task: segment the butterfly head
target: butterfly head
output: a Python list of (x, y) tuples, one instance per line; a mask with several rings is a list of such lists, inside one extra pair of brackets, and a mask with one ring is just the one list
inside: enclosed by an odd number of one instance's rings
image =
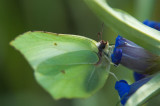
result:
[(107, 43), (108, 44), (107, 40), (106, 42), (102, 40), (101, 41), (97, 43), (97, 45), (99, 52), (102, 52), (106, 47)]
[(102, 53), (107, 50), (108, 50), (109, 45), (108, 41), (107, 41), (102, 40), (98, 42), (97, 45), (99, 51), (99, 55), (102, 56)]

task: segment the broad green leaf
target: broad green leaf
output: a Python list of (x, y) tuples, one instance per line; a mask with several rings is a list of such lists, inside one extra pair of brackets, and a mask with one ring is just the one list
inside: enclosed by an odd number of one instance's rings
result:
[(152, 79), (137, 90), (128, 100), (126, 104), (126, 106), (137, 106), (141, 105), (146, 102), (153, 97), (159, 94), (160, 94), (160, 73), (156, 75), (152, 78)]
[(106, 71), (110, 66), (109, 62), (103, 57), (102, 56), (101, 63), (97, 65), (97, 61), (98, 63), (100, 61), (98, 55), (98, 49), (96, 45), (97, 42), (88, 38), (83, 37), (74, 35), (57, 34), (53, 33), (43, 32), (27, 32), (20, 36), (15, 39), (11, 44), (12, 45), (22, 53), (29, 62), (33, 68), (35, 73), (35, 76), (39, 84), (43, 86), (55, 99), (64, 98), (77, 98), (88, 97), (90, 96), (101, 88), (102, 88), (108, 76), (108, 72)]
[(86, 3), (96, 14), (104, 23), (110, 27), (119, 34), (124, 37), (132, 41), (145, 48), (149, 50), (155, 54), (160, 54), (160, 32), (156, 30), (144, 25), (133, 17), (121, 10), (111, 8), (107, 3), (106, 0), (84, 0)]
[(135, 0), (134, 3), (135, 1), (134, 5), (135, 4), (134, 8), (135, 10), (135, 15), (138, 19), (142, 21), (146, 19), (151, 19), (151, 16), (153, 12), (155, 5), (156, 0)]

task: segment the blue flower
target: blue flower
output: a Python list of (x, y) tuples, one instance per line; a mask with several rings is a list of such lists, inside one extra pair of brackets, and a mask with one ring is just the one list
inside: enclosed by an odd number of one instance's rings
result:
[(160, 23), (153, 21), (146, 20), (142, 22), (144, 23), (142, 24), (144, 24), (159, 31), (160, 31)]
[(148, 76), (149, 75), (143, 74), (139, 74), (141, 73), (134, 72), (133, 74), (135, 81), (138, 81)]
[(146, 74), (149, 70), (148, 69), (153, 65), (150, 62), (152, 61), (150, 60), (156, 56), (147, 51), (143, 48), (132, 42), (124, 38), (119, 35), (118, 36), (116, 39), (115, 47), (112, 54), (111, 55), (112, 62), (117, 65), (119, 64), (123, 64), (122, 65), (127, 67), (135, 71), (136, 72), (140, 73), (144, 73), (144, 70)]
[[(115, 89), (117, 90), (119, 95), (121, 99), (121, 104), (124, 105), (131, 95), (136, 92), (139, 88), (149, 81), (152, 77), (151, 77), (147, 74), (152, 74), (157, 71), (160, 67), (160, 56), (157, 56), (153, 54), (136, 44), (118, 35), (118, 36), (116, 39), (115, 46), (112, 54), (111, 55), (112, 62), (116, 65), (121, 64), (126, 67), (131, 69), (134, 70), (134, 77), (136, 82), (130, 85), (124, 80), (117, 81), (115, 85)], [(142, 23), (150, 27), (160, 31), (160, 23), (159, 23), (152, 21), (151, 21), (146, 20)]]
[(130, 85), (126, 82), (128, 81), (123, 80), (117, 81), (115, 85), (115, 89), (117, 90), (119, 95), (121, 99), (121, 104), (124, 105), (125, 105), (125, 104), (131, 95), (137, 91), (135, 90), (137, 90), (143, 85), (149, 81), (152, 77), (148, 77), (143, 79), (142, 79)]
[(127, 95), (129, 94), (130, 90), (131, 89), (129, 84), (124, 80), (119, 80), (121, 81), (117, 81), (115, 85), (115, 89), (117, 90), (119, 95), (121, 99), (121, 104), (123, 104), (124, 105), (128, 99), (128, 96)]
[[(158, 60), (159, 62), (158, 57), (160, 60), (160, 57), (153, 54), (136, 44), (131, 41), (128, 40), (124, 38), (119, 35), (118, 35), (117, 39), (116, 37), (115, 46), (113, 52), (111, 55), (112, 62), (116, 65), (121, 64), (126, 67), (131, 69), (138, 73), (145, 74), (151, 74), (155, 73), (157, 68), (160, 68), (159, 64), (158, 66), (157, 63)], [(144, 24), (152, 27), (153, 28), (159, 28), (160, 30), (160, 23), (158, 23), (151, 21), (146, 20), (145, 19)]]

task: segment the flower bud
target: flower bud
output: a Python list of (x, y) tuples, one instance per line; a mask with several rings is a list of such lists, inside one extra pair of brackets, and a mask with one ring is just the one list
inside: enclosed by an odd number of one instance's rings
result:
[[(124, 38), (119, 35), (118, 36), (116, 39), (115, 46), (112, 54), (111, 55), (112, 62), (116, 65), (121, 64), (126, 67), (133, 70), (135, 72), (142, 74), (153, 74), (160, 70), (160, 56), (155, 55), (146, 50), (133, 42), (128, 40)], [(155, 23), (157, 22), (145, 20), (143, 23), (153, 28), (160, 30), (160, 23)]]
[(115, 85), (115, 89), (117, 90), (119, 95), (121, 99), (121, 104), (124, 105), (125, 105), (125, 104), (131, 95), (136, 92), (139, 88), (148, 82), (152, 77), (148, 77), (143, 79), (142, 79), (130, 85), (126, 82), (128, 81), (123, 80), (117, 81)]

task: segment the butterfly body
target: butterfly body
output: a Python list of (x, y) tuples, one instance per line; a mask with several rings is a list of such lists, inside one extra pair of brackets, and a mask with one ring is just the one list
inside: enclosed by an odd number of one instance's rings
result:
[(106, 42), (102, 40), (97, 44), (97, 45), (99, 52), (98, 52), (100, 56), (102, 56), (102, 52), (105, 48), (108, 42)]

